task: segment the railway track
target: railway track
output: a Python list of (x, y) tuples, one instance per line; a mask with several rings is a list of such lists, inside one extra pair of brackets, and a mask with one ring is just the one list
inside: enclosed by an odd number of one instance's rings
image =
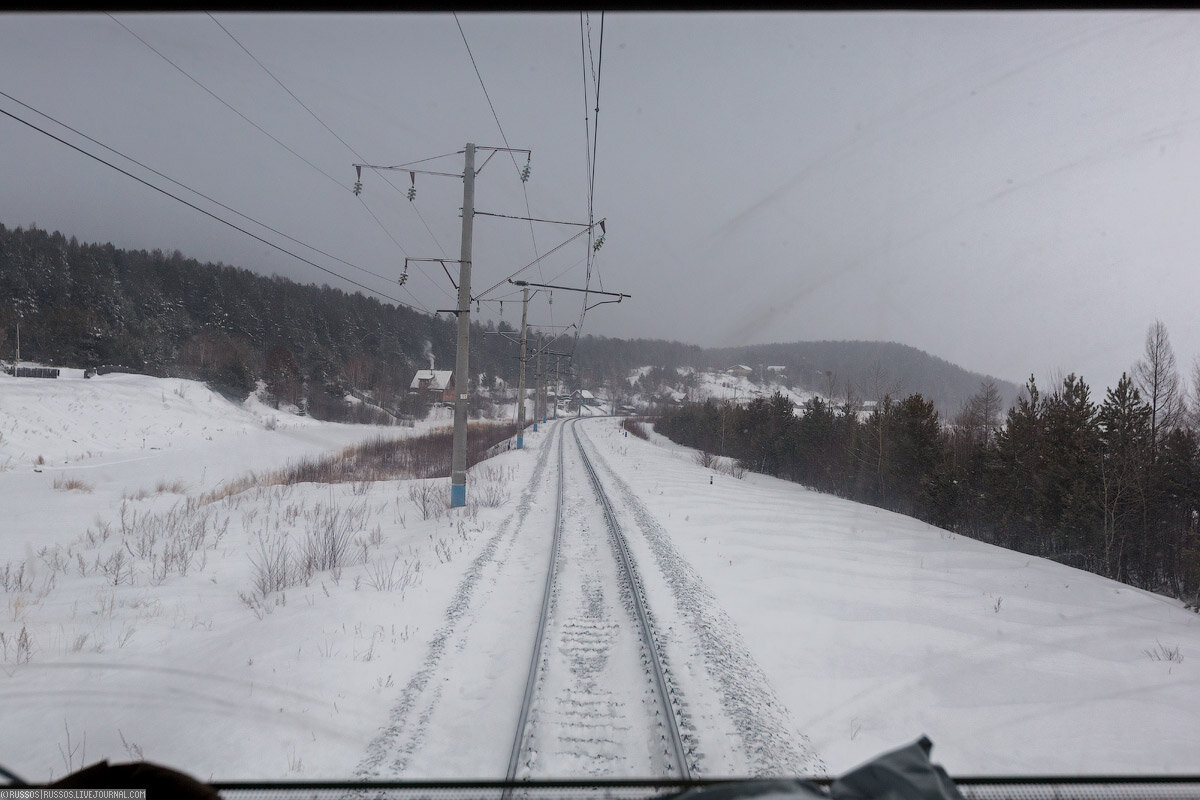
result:
[[(694, 769), (680, 731), (677, 706), (664, 657), (654, 633), (641, 582), (616, 514), (572, 420), (558, 429), (558, 480), (553, 538), (536, 635), (506, 776), (509, 781), (564, 774), (610, 776), (626, 770), (628, 775), (658, 774), (691, 781)], [(587, 480), (566, 481), (569, 464), (580, 463)], [(568, 449), (567, 430), (572, 434), (573, 446)]]

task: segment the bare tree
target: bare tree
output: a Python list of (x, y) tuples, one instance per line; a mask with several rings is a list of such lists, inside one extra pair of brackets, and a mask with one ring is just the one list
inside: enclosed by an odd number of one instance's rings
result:
[(1200, 427), (1200, 356), (1194, 360), (1192, 374), (1193, 402), (1190, 415), (1191, 421), (1194, 426)]
[(1134, 369), (1139, 391), (1151, 408), (1151, 438), (1153, 449), (1156, 455), (1162, 439), (1169, 431), (1181, 424), (1183, 411), (1183, 390), (1180, 384), (1174, 352), (1170, 344), (1165, 324), (1156, 319), (1147, 332), (1143, 357), (1136, 362)]
[(870, 386), (868, 391), (870, 398), (878, 403), (882, 403), (885, 397), (897, 397), (901, 395), (903, 388), (903, 381), (900, 377), (891, 376), (877, 359), (872, 364), (868, 379)]
[(999, 425), (1001, 412), (1001, 397), (998, 389), (993, 381), (986, 380), (981, 382), (979, 391), (966, 400), (953, 422), (953, 427), (963, 436), (973, 443), (989, 443), (993, 437), (995, 429)]
[(844, 416), (857, 418), (858, 414), (863, 408), (862, 398), (858, 394), (854, 385), (850, 379), (846, 378), (843, 382), (841, 395), (842, 403), (841, 410)]
[(825, 378), (825, 389), (824, 393), (826, 402), (833, 403), (836, 392), (838, 377), (835, 371), (829, 370), (825, 370), (824, 374)]

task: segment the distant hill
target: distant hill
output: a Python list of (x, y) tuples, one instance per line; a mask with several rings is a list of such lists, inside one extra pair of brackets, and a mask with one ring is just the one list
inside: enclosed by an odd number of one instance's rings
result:
[(966, 399), (979, 390), (981, 382), (991, 379), (999, 391), (1006, 407), (1016, 399), (1021, 388), (1014, 383), (967, 370), (943, 359), (910, 346), (892, 342), (870, 341), (817, 341), (769, 344), (706, 350), (707, 357), (728, 366), (738, 363), (757, 368), (760, 364), (785, 366), (800, 388), (827, 394), (832, 386), (834, 397), (844, 396), (848, 384), (859, 399), (878, 399), (885, 393), (895, 397), (918, 393), (932, 401), (944, 416), (955, 415)]
[(791, 387), (844, 399), (847, 385), (858, 400), (876, 400), (889, 393), (894, 399), (918, 392), (933, 402), (944, 418), (952, 418), (987, 379), (994, 382), (1007, 409), (1021, 391), (1015, 383), (972, 372), (906, 344), (872, 341), (825, 341), (780, 343), (724, 348), (703, 348), (674, 341), (639, 339), (630, 340), (588, 336), (580, 337), (576, 359), (587, 383), (597, 385), (609, 384), (644, 366), (668, 368), (691, 367), (699, 370), (720, 371), (741, 363), (754, 369), (756, 379), (769, 377), (758, 373), (770, 365), (787, 367), (782, 376)]
[[(277, 399), (297, 404), (302, 395), (312, 414), (323, 419), (385, 421), (366, 403), (347, 403), (345, 396), (367, 397), (390, 413), (418, 414), (424, 411), (407, 389), (416, 370), (432, 364), (448, 369), (456, 358), (454, 321), (326, 286), (305, 285), (223, 264), (202, 263), (176, 252), (121, 250), (110, 244), (91, 244), (36, 228), (7, 228), (0, 223), (0, 299), (0, 342), (0, 357), (13, 355), (16, 322), (20, 315), (22, 359), (78, 368), (112, 365), (149, 375), (197, 378), (232, 397), (244, 398), (261, 378)], [(950, 417), (985, 378), (903, 344), (872, 342), (808, 342), (711, 349), (667, 340), (610, 338), (585, 335), (577, 338), (571, 370), (564, 361), (560, 373), (565, 389), (610, 387), (627, 395), (629, 373), (642, 366), (723, 370), (734, 364), (787, 366), (790, 384), (825, 393), (832, 378), (837, 396), (849, 385), (860, 399), (920, 392)], [(498, 378), (511, 388), (517, 381), (516, 344), (495, 332), (497, 326), (477, 320), (471, 324), (471, 372), (490, 388)], [(1018, 387), (1006, 381), (995, 381), (1006, 403), (1016, 397)], [(476, 413), (485, 412), (492, 399), (482, 392), (472, 395)]]

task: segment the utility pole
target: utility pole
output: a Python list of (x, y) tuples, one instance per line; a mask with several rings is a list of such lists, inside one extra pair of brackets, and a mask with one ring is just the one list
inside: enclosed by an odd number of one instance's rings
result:
[[(476, 144), (466, 143), (464, 150), (462, 226), (459, 266), (458, 301), (455, 309), (439, 309), (436, 313), (455, 313), (457, 320), (457, 344), (454, 376), (455, 386), (454, 419), (451, 472), (451, 507), (464, 507), (466, 503), (466, 434), (468, 410), (470, 371), (468, 365), (471, 292), (472, 242), (473, 220), (476, 213), (492, 216), (510, 216), (476, 211), (474, 205), (474, 191), (475, 177), (497, 152), (526, 153), (527, 162), (524, 168), (519, 170), (520, 181), (528, 181), (530, 169), (528, 161), (531, 150), (485, 146), (481, 148), (491, 153), (477, 171), (475, 167)], [(420, 174), (456, 178), (460, 175), (433, 170), (414, 169), (411, 164), (388, 166), (354, 163), (357, 178), (352, 191), (358, 196), (363, 190), (361, 178), (363, 169), (408, 171), (412, 183), (407, 199), (413, 200), (415, 193), (415, 175)], [(407, 267), (409, 261), (438, 261), (445, 268), (446, 258), (405, 258), (405, 270), (399, 281), (402, 285), (407, 277)], [(540, 221), (525, 217), (512, 218)]]
[[(538, 368), (541, 373), (541, 380), (538, 381), (538, 392), (541, 397), (541, 421), (542, 425), (546, 425), (546, 416), (551, 412), (546, 410), (546, 406), (550, 400), (550, 392), (546, 391), (550, 388), (550, 363), (547, 363), (546, 368), (542, 370), (540, 364)], [(539, 350), (538, 359), (541, 362), (541, 354)], [(551, 347), (547, 343), (546, 347)]]
[(542, 367), (542, 356), (541, 335), (539, 335), (539, 342), (537, 363), (538, 383), (538, 395), (539, 415), (541, 416), (543, 425), (546, 421), (545, 402), (546, 398), (545, 393), (545, 374)]
[(538, 429), (538, 417), (541, 416), (540, 411), (541, 387), (541, 342), (542, 336), (539, 332), (537, 341), (536, 350), (535, 384), (534, 405), (534, 423), (533, 428), (536, 433)]
[(529, 288), (525, 286), (522, 290), (522, 310), (520, 340), (520, 355), (518, 393), (518, 415), (517, 449), (523, 449), (523, 433), (525, 426), (525, 373), (527, 330), (527, 309), (529, 297)]
[(475, 152), (474, 142), (465, 145), (463, 180), (463, 199), (457, 317), (457, 344), (455, 378), (455, 398), (451, 477), (451, 507), (464, 507), (466, 503), (466, 433), (468, 413), (469, 381), (468, 356), (471, 294), (470, 287), (474, 206)]
[[(514, 280), (510, 278), (508, 282), (518, 286), (527, 287), (531, 286), (549, 289), (555, 289), (580, 292), (591, 294), (618, 298), (614, 300), (604, 300), (585, 307), (584, 312), (599, 305), (610, 303), (618, 303), (624, 299), (632, 296), (624, 293), (611, 292), (539, 283), (534, 283), (522, 280)], [(580, 395), (579, 406), (577, 410), (577, 417), (581, 416), (583, 400), (582, 396), (583, 384), (581, 379), (580, 384)], [(538, 371), (540, 374), (540, 363), (541, 347), (539, 333), (538, 354)], [(534, 429), (537, 430), (537, 424), (536, 420), (537, 410), (535, 405), (535, 418)]]
[(556, 373), (554, 397), (555, 403), (553, 417), (556, 421), (557, 417), (557, 412), (561, 387), (559, 370), (560, 364), (560, 360), (556, 357)]

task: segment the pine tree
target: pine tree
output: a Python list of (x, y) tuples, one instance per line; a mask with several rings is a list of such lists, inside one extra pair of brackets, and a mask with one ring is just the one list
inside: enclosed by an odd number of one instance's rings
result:
[(1099, 414), (1103, 454), (1100, 460), (1100, 501), (1102, 512), (1102, 559), (1104, 574), (1118, 580), (1125, 580), (1129, 542), (1145, 532), (1146, 496), (1148, 471), (1151, 465), (1152, 409), (1141, 397), (1131, 378), (1123, 373), (1116, 388), (1108, 390)]
[(1062, 386), (1046, 402), (1045, 481), (1039, 503), (1042, 528), (1049, 537), (1050, 552), (1077, 566), (1090, 568), (1095, 533), (1100, 527), (1100, 512), (1098, 500), (1100, 437), (1096, 405), (1090, 400), (1090, 390), (1086, 383), (1072, 373), (1063, 380)]
[(1009, 409), (1004, 426), (996, 432), (995, 443), (987, 470), (988, 477), (985, 498), (986, 515), (993, 523), (999, 539), (1004, 545), (1031, 552), (1046, 553), (1045, 541), (1041, 535), (1040, 519), (1037, 513), (1045, 479), (1045, 404), (1032, 374), (1016, 403)]

